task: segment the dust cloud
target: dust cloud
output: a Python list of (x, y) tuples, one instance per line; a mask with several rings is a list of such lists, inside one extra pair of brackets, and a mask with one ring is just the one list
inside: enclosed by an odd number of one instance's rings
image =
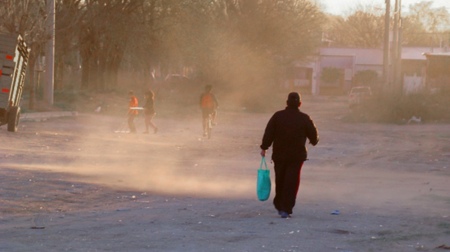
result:
[[(12, 168), (31, 169), (75, 174), (74, 180), (105, 185), (111, 188), (137, 190), (150, 193), (219, 198), (255, 198), (256, 174), (260, 159), (259, 146), (265, 125), (273, 112), (284, 107), (285, 93), (279, 94), (280, 102), (271, 112), (250, 113), (225, 100), (219, 111), (218, 125), (213, 129), (212, 139), (204, 139), (202, 135), (200, 111), (195, 107), (186, 107), (175, 113), (162, 107), (154, 121), (160, 128), (157, 134), (142, 134), (144, 122), (142, 116), (136, 119), (137, 134), (114, 133), (123, 123), (124, 118), (105, 115), (83, 115), (73, 118), (64, 118), (24, 125), (19, 134), (7, 136), (6, 140), (13, 143), (4, 153), (11, 153), (2, 164)], [(436, 212), (446, 208), (447, 188), (443, 174), (448, 174), (448, 151), (450, 131), (443, 125), (395, 125), (344, 123), (341, 118), (348, 112), (344, 99), (315, 98), (304, 96), (302, 110), (310, 114), (318, 127), (321, 140), (317, 147), (309, 147), (309, 159), (303, 167), (299, 201), (332, 203), (338, 206), (349, 205), (378, 209), (394, 206), (400, 206), (420, 211), (425, 210), (429, 202), (433, 202)]]
[[(219, 113), (220, 117), (211, 139), (204, 139), (201, 135), (200, 114), (198, 110), (177, 117), (168, 110), (160, 110), (154, 121), (160, 128), (157, 134), (143, 134), (143, 117), (136, 119), (138, 134), (113, 133), (123, 122), (124, 118), (105, 115), (83, 115), (73, 118), (62, 118), (39, 122), (21, 122), (18, 134), (0, 133), (0, 138), (5, 145), (0, 146), (2, 231), (2, 247), (12, 251), (35, 247), (38, 240), (42, 249), (88, 250), (93, 248), (130, 251), (150, 250), (195, 251), (199, 250), (212, 251), (224, 248), (232, 250), (261, 249), (261, 243), (270, 251), (304, 248), (309, 251), (349, 250), (397, 251), (430, 250), (448, 242), (449, 166), (450, 127), (444, 124), (398, 125), (347, 123), (340, 118), (347, 112), (346, 101), (338, 98), (313, 98), (304, 96), (302, 109), (311, 115), (318, 127), (321, 140), (317, 146), (309, 148), (309, 159), (303, 167), (301, 184), (293, 217), (287, 221), (278, 217), (270, 201), (258, 202), (255, 193), (256, 171), (259, 165), (259, 145), (265, 124), (273, 112), (255, 113), (229, 108), (225, 102)], [(284, 98), (276, 108), (283, 108)], [(336, 210), (340, 210), (340, 215), (331, 215)]]
[[(221, 136), (220, 128), (229, 126), (225, 125), (218, 128), (212, 139), (204, 139), (201, 134), (201, 123), (200, 118), (165, 119), (155, 119), (160, 128), (158, 134), (142, 134), (144, 122), (142, 117), (137, 118), (136, 123), (138, 130), (138, 134), (115, 133), (120, 118), (105, 116), (78, 116), (80, 117), (61, 119), (52, 127), (53, 122), (42, 122), (53, 128), (42, 131), (29, 138), (28, 147), (19, 146), (12, 152), (21, 152), (29, 147), (28, 155), (35, 151), (34, 158), (27, 157), (21, 162), (4, 164), (11, 168), (30, 169), (73, 174), (84, 182), (102, 184), (112, 188), (137, 190), (162, 194), (185, 195), (204, 197), (238, 197), (247, 196), (255, 191), (255, 180), (247, 173), (256, 174), (255, 163), (244, 160), (222, 159), (221, 156), (229, 155), (218, 150), (227, 152), (233, 149), (238, 150), (243, 146), (234, 146), (233, 142), (241, 143), (241, 141), (228, 140), (226, 136)], [(20, 134), (33, 134), (32, 129), (23, 129)]]

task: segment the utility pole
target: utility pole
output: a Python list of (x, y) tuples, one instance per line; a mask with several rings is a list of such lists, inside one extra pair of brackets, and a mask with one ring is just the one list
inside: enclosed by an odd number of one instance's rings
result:
[(398, 46), (397, 40), (398, 38), (398, 0), (395, 0), (393, 18), (393, 38), (391, 48), (391, 54), (392, 70), (390, 75), (391, 81), (391, 92), (394, 87), (395, 87), (397, 83), (397, 78), (396, 80), (397, 74), (397, 58), (398, 52), (397, 54)]
[(400, 93), (404, 92), (403, 91), (402, 61), (402, 23), (401, 10), (402, 12), (401, 4), (401, 0), (398, 0), (398, 13), (397, 17), (398, 19), (397, 24), (398, 22), (397, 29), (397, 49), (396, 60), (397, 58), (396, 65), (396, 73), (397, 87)]
[(390, 38), (389, 40), (390, 34), (390, 0), (385, 0), (386, 7), (385, 16), (384, 40), (383, 51), (383, 76), (384, 88), (389, 82), (389, 52), (390, 48), (389, 44)]
[(45, 68), (45, 76), (46, 82), (44, 88), (44, 98), (45, 102), (49, 105), (53, 105), (54, 99), (53, 101), (54, 91), (54, 64), (55, 42), (55, 0), (47, 0), (47, 28), (50, 39), (47, 43), (46, 47), (45, 60), (46, 61)]
[(401, 70), (402, 41), (401, 36), (401, 29), (402, 25), (401, 18), (401, 0), (395, 0), (394, 15), (394, 25), (393, 38), (394, 36), (393, 43), (392, 57), (393, 71), (392, 76), (393, 90), (402, 92), (403, 84)]

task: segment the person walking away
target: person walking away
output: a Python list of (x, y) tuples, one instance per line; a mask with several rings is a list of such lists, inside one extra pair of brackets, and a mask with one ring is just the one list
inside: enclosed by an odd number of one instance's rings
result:
[(144, 134), (148, 134), (149, 132), (149, 127), (153, 128), (155, 134), (157, 133), (158, 129), (156, 125), (154, 124), (152, 120), (156, 113), (155, 114), (154, 103), (154, 92), (150, 90), (145, 93), (145, 100), (146, 102), (143, 108), (144, 109), (145, 125), (145, 129)]
[(300, 176), (302, 167), (304, 162), (307, 158), (306, 140), (308, 139), (310, 144), (314, 146), (319, 142), (319, 135), (316, 127), (310, 116), (300, 111), (301, 101), (300, 95), (295, 92), (289, 93), (286, 103), (287, 107), (283, 110), (277, 111), (270, 119), (267, 125), (262, 139), (261, 150), (261, 156), (265, 156), (268, 148), (273, 144), (272, 159), (274, 161), (275, 179), (275, 195), (273, 203), (279, 215), (283, 218), (289, 218), (293, 211), (296, 201), (297, 194), (300, 183)]
[(135, 117), (138, 115), (138, 110), (132, 108), (139, 106), (138, 105), (138, 100), (133, 91), (129, 91), (129, 100), (128, 119), (129, 132), (132, 133), (136, 133), (136, 128), (134, 122)]
[(207, 132), (209, 116), (211, 115), (213, 125), (217, 124), (216, 123), (217, 110), (218, 106), (218, 102), (215, 96), (212, 92), (212, 87), (211, 85), (207, 85), (206, 84), (205, 89), (200, 98), (200, 105), (202, 112), (202, 120), (203, 132), (203, 136), (207, 136)]

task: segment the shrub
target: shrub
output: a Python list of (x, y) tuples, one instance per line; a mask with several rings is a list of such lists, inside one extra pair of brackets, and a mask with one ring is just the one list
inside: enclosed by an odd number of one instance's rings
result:
[(378, 79), (378, 74), (376, 71), (372, 70), (364, 70), (362, 71), (358, 71), (355, 75), (353, 79), (355, 84), (358, 85), (369, 85), (369, 86), (376, 82)]
[(373, 101), (368, 104), (366, 104), (363, 110), (366, 119), (374, 122), (397, 123), (403, 123), (408, 121), (413, 116), (420, 117), (425, 122), (450, 122), (450, 92), (442, 92), (435, 94), (431, 94), (425, 92), (411, 95), (391, 94), (381, 94), (375, 95)]
[(324, 68), (323, 69), (321, 75), (321, 80), (328, 83), (333, 83), (338, 81), (342, 79), (343, 77), (343, 70), (338, 68), (328, 67)]

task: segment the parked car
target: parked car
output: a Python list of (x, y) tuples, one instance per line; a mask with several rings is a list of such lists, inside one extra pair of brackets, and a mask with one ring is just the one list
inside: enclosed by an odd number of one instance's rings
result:
[(370, 100), (372, 96), (372, 92), (370, 87), (364, 86), (355, 86), (357, 87), (353, 87), (349, 93), (348, 100), (350, 109), (351, 108), (367, 103)]

